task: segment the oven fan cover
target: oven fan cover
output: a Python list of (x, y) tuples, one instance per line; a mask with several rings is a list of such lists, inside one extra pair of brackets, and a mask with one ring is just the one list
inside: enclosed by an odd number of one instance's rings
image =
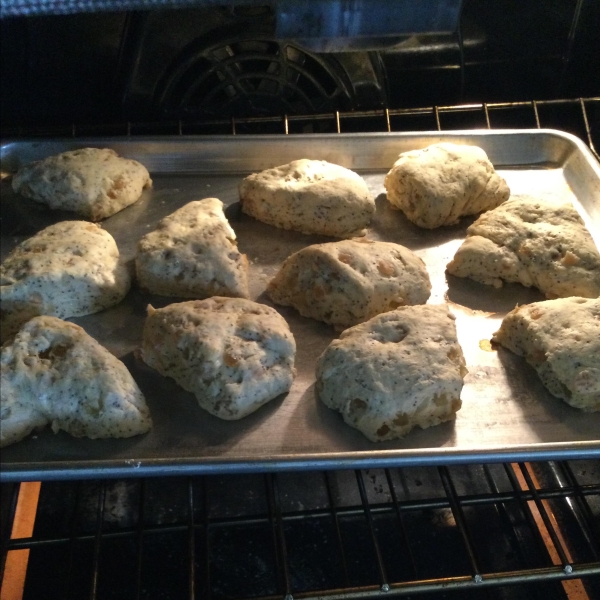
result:
[(334, 55), (317, 55), (290, 43), (267, 38), (245, 39), (239, 36), (208, 46), (193, 45), (180, 53), (160, 81), (155, 99), (157, 107), (164, 114), (181, 118), (196, 116), (200, 117), (263, 116), (277, 114), (308, 114), (333, 110), (349, 110), (357, 104), (351, 78)]

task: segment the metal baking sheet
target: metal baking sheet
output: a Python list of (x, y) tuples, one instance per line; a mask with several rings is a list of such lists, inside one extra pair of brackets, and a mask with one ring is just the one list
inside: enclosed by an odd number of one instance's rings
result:
[[(275, 400), (239, 422), (223, 422), (200, 409), (193, 395), (180, 389), (173, 380), (162, 377), (135, 359), (148, 302), (159, 307), (178, 300), (146, 296), (134, 287), (122, 304), (98, 314), (73, 320), (126, 363), (147, 398), (155, 424), (150, 434), (123, 440), (88, 440), (46, 430), (2, 451), (1, 480), (61, 479), (216, 472), (404, 465), (600, 456), (600, 413), (584, 414), (549, 394), (524, 360), (504, 350), (491, 351), (488, 342), (505, 314), (516, 305), (544, 299), (539, 292), (514, 284), (500, 290), (444, 275), (445, 266), (459, 246), (472, 219), (465, 219), (457, 226), (430, 231), (417, 228), (387, 205), (382, 179), (399, 153), (443, 140), (482, 146), (516, 194), (529, 194), (559, 202), (570, 201), (577, 207), (600, 248), (600, 167), (584, 143), (569, 134), (551, 130), (467, 131), (439, 133), (79, 139), (8, 142), (2, 145), (2, 172), (11, 174), (21, 164), (76, 147), (109, 147), (148, 166), (155, 184), (140, 201), (102, 223), (116, 239), (124, 260), (131, 264), (137, 240), (162, 218), (189, 201), (215, 195), (228, 205), (226, 213), (238, 236), (239, 247), (250, 259), (252, 299), (269, 304), (264, 287), (288, 255), (308, 245), (332, 239), (279, 230), (256, 221), (240, 212), (236, 187), (244, 174), (304, 157), (329, 160), (361, 172), (377, 199), (377, 210), (368, 238), (400, 243), (414, 250), (426, 263), (434, 286), (430, 303), (448, 302), (457, 319), (457, 328), (469, 371), (462, 394), (463, 405), (455, 421), (425, 430), (415, 430), (402, 440), (374, 444), (343, 422), (341, 416), (315, 400), (314, 370), (317, 357), (337, 335), (329, 326), (300, 316), (294, 309), (276, 307), (287, 320), (297, 340), (297, 377), (290, 393)], [(74, 216), (50, 211), (14, 195), (3, 176), (1, 256), (5, 256), (17, 243), (49, 224)]]

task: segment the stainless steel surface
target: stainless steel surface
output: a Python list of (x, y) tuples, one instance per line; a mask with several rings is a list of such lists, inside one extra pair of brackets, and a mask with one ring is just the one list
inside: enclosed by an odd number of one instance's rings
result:
[[(102, 313), (74, 320), (125, 362), (148, 399), (156, 427), (148, 435), (126, 440), (81, 440), (45, 431), (2, 451), (2, 480), (22, 480), (237, 471), (403, 465), (600, 456), (600, 414), (583, 414), (550, 395), (524, 361), (506, 351), (489, 351), (485, 346), (506, 312), (518, 304), (544, 299), (539, 292), (511, 284), (500, 290), (445, 276), (444, 268), (463, 239), (469, 219), (454, 227), (425, 232), (409, 223), (401, 213), (390, 210), (384, 195), (383, 177), (399, 152), (443, 140), (481, 145), (509, 183), (513, 194), (531, 194), (551, 200), (573, 202), (600, 247), (600, 167), (584, 144), (574, 136), (550, 130), (521, 130), (404, 134), (369, 134), (194, 138), (83, 139), (5, 143), (2, 147), (2, 172), (12, 172), (21, 164), (73, 147), (106, 146), (149, 166), (155, 185), (139, 202), (102, 223), (115, 238), (125, 260), (132, 261), (136, 241), (163, 217), (189, 201), (215, 195), (227, 204), (227, 215), (238, 236), (239, 247), (250, 258), (252, 298), (269, 304), (263, 290), (286, 256), (305, 246), (330, 239), (287, 232), (260, 223), (239, 212), (237, 185), (242, 174), (303, 157), (326, 159), (360, 171), (377, 197), (377, 213), (367, 237), (404, 244), (425, 260), (433, 283), (431, 302), (448, 301), (457, 319), (458, 334), (469, 368), (456, 421), (426, 430), (415, 430), (403, 440), (374, 444), (343, 423), (341, 417), (320, 404), (314, 397), (314, 368), (316, 359), (336, 334), (326, 325), (301, 317), (293, 310), (278, 307), (296, 336), (298, 376), (290, 392), (239, 422), (223, 422), (200, 410), (193, 396), (137, 361), (132, 353), (139, 344), (146, 305), (163, 306), (174, 300), (145, 296), (134, 288), (122, 304)], [(50, 223), (73, 216), (49, 212), (12, 194), (8, 181), (2, 181), (3, 229), (15, 233), (2, 236), (2, 258), (20, 241)]]
[(280, 38), (303, 37), (334, 38), (371, 35), (384, 35), (388, 34), (454, 32), (459, 22), (461, 0), (405, 0), (390, 3), (385, 0), (313, 0), (307, 3), (303, 0), (0, 0), (1, 16), (36, 16), (110, 11), (203, 8), (223, 6), (231, 9), (236, 6), (272, 6), (277, 16), (277, 34)]
[(272, 2), (261, 0), (235, 0), (235, 3), (230, 0), (0, 0), (1, 17), (55, 15), (91, 12), (137, 10), (139, 11), (153, 9), (205, 7), (227, 5), (249, 6), (270, 4)]
[(401, 36), (420, 33), (455, 33), (459, 26), (462, 0), (407, 0), (392, 2), (385, 0), (330, 0), (323, 2), (313, 1), (309, 3), (296, 0), (280, 0), (275, 4), (276, 20), (276, 34), (279, 39), (290, 39), (301, 40), (312, 50), (324, 52), (336, 52), (362, 48), (384, 48), (403, 41)]

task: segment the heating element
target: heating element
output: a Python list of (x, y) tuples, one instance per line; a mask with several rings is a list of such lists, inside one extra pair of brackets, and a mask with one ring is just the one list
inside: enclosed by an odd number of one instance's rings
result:
[[(2, 484), (2, 552), (3, 594), (23, 592), (23, 598), (139, 598), (190, 599), (261, 598), (351, 599), (422, 595), (435, 598), (600, 599), (600, 461), (573, 460), (557, 462), (375, 469), (360, 471), (322, 471), (96, 481)], [(502, 127), (517, 128), (546, 127), (566, 130), (584, 139), (597, 157), (600, 146), (600, 98), (482, 104), (297, 116), (218, 119), (203, 122), (121, 123), (94, 127), (93, 134), (204, 133), (297, 133), (317, 131), (414, 131)], [(91, 134), (89, 125), (74, 124), (71, 135)], [(37, 510), (34, 526), (27, 528), (27, 517)], [(65, 131), (37, 131), (41, 135), (59, 135)]]

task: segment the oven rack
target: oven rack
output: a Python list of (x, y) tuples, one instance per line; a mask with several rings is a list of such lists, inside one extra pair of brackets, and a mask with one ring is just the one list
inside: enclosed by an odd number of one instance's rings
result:
[[(600, 463), (589, 461), (472, 465), (445, 467), (193, 477), (185, 478), (43, 483), (39, 499), (37, 521), (31, 537), (3, 539), (2, 565), (7, 553), (29, 550), (29, 570), (23, 598), (168, 598), (338, 599), (380, 598), (428, 593), (470, 592), (469, 598), (596, 598), (600, 591)], [(5, 537), (10, 537), (10, 520), (31, 483), (13, 484)], [(230, 495), (238, 485), (239, 496), (232, 507)]]
[[(349, 599), (423, 595), (438, 598), (487, 598), (592, 599), (600, 597), (600, 461), (571, 461), (493, 464), (375, 470), (238, 475), (128, 480), (2, 484), (0, 579), (6, 594), (23, 589), (23, 598), (161, 598), (216, 599), (222, 598)], [(267, 117), (190, 122), (74, 124), (66, 128), (19, 128), (8, 135), (109, 135), (229, 133), (275, 133), (437, 130), (504, 127), (513, 128), (547, 127), (566, 130), (584, 139), (597, 157), (600, 143), (600, 97), (589, 98), (489, 103), (300, 116)]]
[(479, 103), (425, 107), (324, 113), (309, 115), (266, 116), (195, 121), (177, 120), (168, 120), (141, 122), (93, 123), (72, 123), (68, 125), (32, 126), (22, 125), (4, 127), (3, 134), (4, 138), (108, 136), (217, 134), (272, 133), (361, 132), (376, 131), (419, 131), (485, 128), (555, 128), (570, 132), (584, 140), (597, 158), (600, 158), (597, 148), (600, 144), (600, 96), (599, 97), (503, 102)]

